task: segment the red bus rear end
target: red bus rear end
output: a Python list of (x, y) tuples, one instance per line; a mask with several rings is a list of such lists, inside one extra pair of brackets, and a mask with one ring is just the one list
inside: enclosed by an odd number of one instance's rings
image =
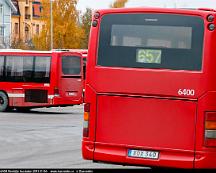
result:
[(1, 50), (0, 55), (0, 111), (4, 111), (10, 108), (16, 108), (19, 110), (26, 110), (31, 108), (42, 107), (65, 106), (80, 104), (83, 102), (83, 61), (82, 54), (75, 52), (47, 51), (34, 51), (12, 50)]
[(101, 10), (95, 13), (92, 24), (87, 66), (86, 91), (82, 150), (84, 159), (123, 164), (186, 168), (216, 168), (216, 84), (215, 79), (216, 54), (215, 11), (206, 9), (193, 10), (179, 9), (144, 8), (138, 9), (121, 9)]

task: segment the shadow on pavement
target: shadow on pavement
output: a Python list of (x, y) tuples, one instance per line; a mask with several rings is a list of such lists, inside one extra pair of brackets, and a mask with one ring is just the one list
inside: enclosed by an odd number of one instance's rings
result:
[(53, 111), (49, 110), (45, 111), (47, 110), (40, 111), (42, 110), (34, 110), (36, 109), (30, 110), (21, 110), (11, 109), (13, 110), (8, 110), (7, 113), (15, 113), (30, 114), (64, 114), (62, 115), (71, 114), (77, 114), (73, 112), (59, 112), (59, 110), (57, 111), (58, 110)]

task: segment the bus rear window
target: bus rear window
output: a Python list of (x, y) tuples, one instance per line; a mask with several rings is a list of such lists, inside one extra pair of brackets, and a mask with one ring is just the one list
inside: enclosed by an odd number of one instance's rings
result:
[(62, 71), (64, 75), (80, 75), (81, 71), (81, 61), (80, 57), (74, 56), (63, 56), (62, 59)]
[(103, 66), (116, 67), (148, 68), (158, 69), (187, 70), (200, 71), (202, 67), (202, 53), (203, 45), (204, 23), (202, 18), (192, 16), (157, 14), (111, 14), (109, 15), (105, 15), (102, 19), (100, 33), (98, 56), (97, 65)]
[(187, 49), (191, 49), (192, 31), (192, 27), (167, 26), (156, 26), (136, 25), (114, 25), (112, 26), (111, 37), (111, 46), (118, 46), (139, 47), (149, 47), (166, 48)]

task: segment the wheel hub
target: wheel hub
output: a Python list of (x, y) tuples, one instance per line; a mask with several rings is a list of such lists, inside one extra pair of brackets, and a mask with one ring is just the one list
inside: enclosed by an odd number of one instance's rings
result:
[(3, 105), (4, 103), (4, 101), (2, 97), (0, 97), (0, 104)]

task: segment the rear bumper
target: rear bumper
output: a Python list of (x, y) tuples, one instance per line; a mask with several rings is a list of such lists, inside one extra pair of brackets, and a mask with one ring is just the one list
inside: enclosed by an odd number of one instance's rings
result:
[(84, 141), (83, 139), (82, 144), (82, 157), (87, 160), (93, 160), (94, 147), (94, 143), (89, 141)]
[[(195, 168), (199, 169), (200, 168), (216, 168), (216, 153), (212, 153), (202, 152), (198, 155), (196, 155), (196, 158), (194, 162), (194, 153), (193, 151), (189, 151), (173, 150), (165, 149), (161, 150), (157, 149), (160, 153), (159, 159), (157, 160), (134, 158), (132, 158), (127, 156), (127, 150), (132, 147), (125, 146), (104, 144), (98, 143), (94, 143), (86, 141), (82, 141), (82, 151), (83, 157), (84, 159), (97, 161), (115, 163), (126, 165), (139, 165), (155, 167), (162, 167), (181, 168), (185, 168), (190, 169)], [(147, 149), (146, 149), (140, 148), (142, 150), (149, 150)], [(94, 150), (94, 146), (95, 144), (95, 148)]]
[(212, 169), (216, 169), (216, 151), (214, 152), (209, 152), (197, 151), (195, 157), (194, 167), (198, 169), (203, 168)]
[(83, 99), (82, 98), (80, 99), (67, 98), (55, 97), (52, 99), (51, 100), (54, 106), (55, 105), (73, 105), (82, 104), (83, 103)]

